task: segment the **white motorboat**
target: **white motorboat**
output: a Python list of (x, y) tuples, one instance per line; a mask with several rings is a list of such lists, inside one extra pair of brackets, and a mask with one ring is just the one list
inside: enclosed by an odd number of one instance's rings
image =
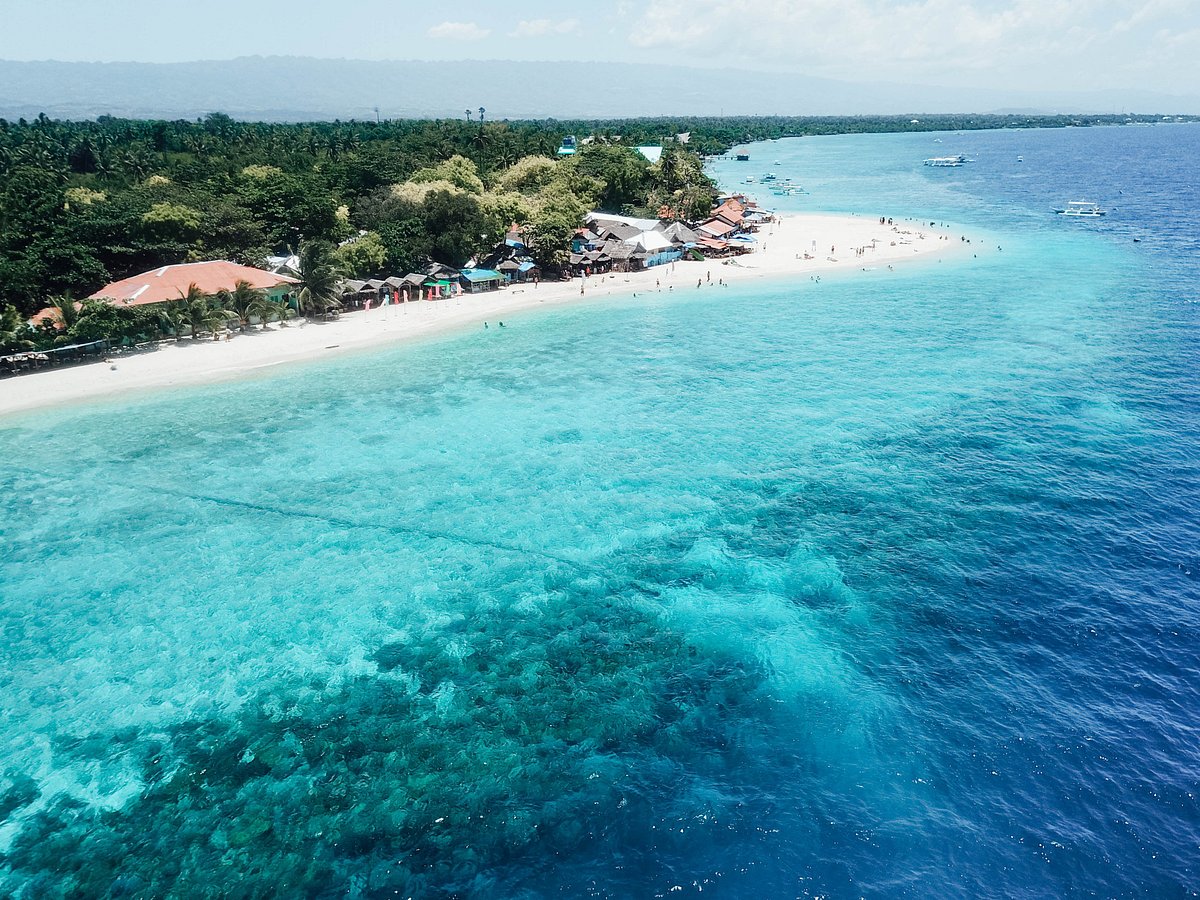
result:
[(924, 165), (934, 167), (958, 167), (972, 160), (962, 155), (953, 155), (955, 156), (936, 157), (923, 160)]
[(1059, 214), (1071, 217), (1098, 218), (1106, 215), (1107, 211), (1103, 209), (1096, 203), (1090, 201), (1079, 200), (1075, 201), (1069, 201), (1064, 208), (1054, 210)]

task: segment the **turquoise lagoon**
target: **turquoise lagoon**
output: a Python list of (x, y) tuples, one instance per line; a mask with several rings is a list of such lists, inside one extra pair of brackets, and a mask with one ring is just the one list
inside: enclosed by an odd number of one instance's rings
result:
[[(251, 379), (0, 421), (0, 618), (6, 659), (0, 679), (0, 884), (13, 896), (622, 897), (1183, 895), (1200, 884), (1198, 570), (1195, 179), (1200, 128), (1158, 128), (1021, 132), (809, 138), (753, 146), (751, 164), (722, 163), (716, 173), (732, 188), (773, 161), (812, 192), (779, 205), (946, 221), (974, 240), (964, 258), (808, 280), (652, 295), (519, 316), (500, 329), (472, 331)], [(1090, 191), (1114, 212), (1102, 223), (1062, 222), (1048, 208)], [(940, 149), (977, 159), (958, 171), (922, 168)]]

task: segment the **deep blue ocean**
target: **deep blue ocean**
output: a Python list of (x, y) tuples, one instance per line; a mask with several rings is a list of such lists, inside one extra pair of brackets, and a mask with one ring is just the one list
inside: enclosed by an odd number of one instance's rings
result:
[[(718, 162), (714, 172), (730, 188), (770, 170), (804, 184), (808, 196), (761, 198), (785, 210), (832, 210), (949, 222), (975, 237), (962, 258), (728, 289), (642, 296), (516, 316), (505, 329), (473, 330), (257, 378), (0, 420), (0, 895), (22, 897), (654, 898), (1195, 896), (1200, 877), (1200, 126), (1167, 126), (807, 138), (752, 145), (750, 163)], [(1066, 220), (1050, 210), (1071, 199), (1096, 200), (1111, 211), (1101, 220)], [(975, 161), (956, 170), (922, 167), (922, 158), (961, 153)]]

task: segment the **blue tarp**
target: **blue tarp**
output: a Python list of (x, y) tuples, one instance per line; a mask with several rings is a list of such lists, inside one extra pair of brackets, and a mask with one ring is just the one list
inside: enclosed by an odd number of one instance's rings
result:
[(526, 272), (536, 267), (536, 263), (530, 261), (520, 262), (518, 269), (521, 272)]

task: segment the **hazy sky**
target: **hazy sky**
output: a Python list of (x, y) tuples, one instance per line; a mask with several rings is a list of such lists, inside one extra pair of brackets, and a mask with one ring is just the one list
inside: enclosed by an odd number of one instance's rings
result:
[[(841, 79), (1044, 90), (1139, 89), (1186, 94), (1200, 91), (1200, 0), (729, 0), (600, 0), (594, 3), (555, 0), (427, 2), (408, 0), (293, 0), (289, 3), (231, 0), (3, 0), (0, 58), (162, 62), (256, 55), (294, 55), (367, 59), (444, 58), (658, 62), (731, 68), (782, 69)], [(594, 69), (586, 81), (602, 86), (602, 74)]]

